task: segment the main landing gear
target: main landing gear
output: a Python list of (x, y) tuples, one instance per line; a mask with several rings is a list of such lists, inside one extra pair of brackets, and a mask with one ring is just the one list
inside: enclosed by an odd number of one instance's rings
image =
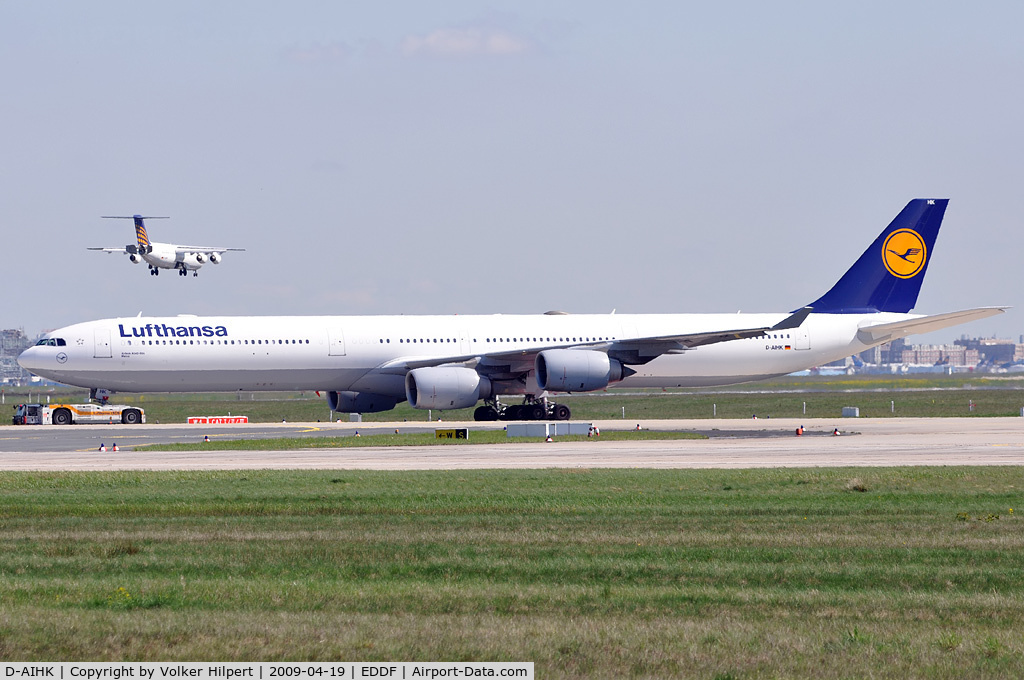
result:
[(151, 265), (149, 266), (150, 274), (153, 275), (159, 275), (159, 269)]
[[(188, 275), (188, 270), (183, 267), (178, 270), (179, 272), (179, 276), (183, 277)], [(194, 278), (198, 276), (198, 272), (197, 270), (192, 272)]]
[(496, 397), (485, 401), (484, 405), (477, 408), (474, 413), (474, 420), (478, 421), (561, 420), (569, 420), (571, 416), (571, 410), (567, 405), (548, 402), (546, 397), (539, 399), (527, 397), (523, 404), (503, 405)]

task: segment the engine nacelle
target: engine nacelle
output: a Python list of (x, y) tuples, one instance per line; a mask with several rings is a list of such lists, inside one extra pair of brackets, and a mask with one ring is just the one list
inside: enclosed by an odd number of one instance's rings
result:
[(195, 257), (196, 261), (200, 264), (204, 263), (206, 260), (206, 255), (202, 253), (195, 253)]
[(128, 257), (130, 261), (134, 264), (139, 264), (143, 262), (143, 258), (140, 254), (136, 253), (131, 253)]
[(211, 263), (215, 264), (219, 264), (222, 259), (222, 254), (215, 252), (211, 252), (209, 255), (209, 259)]
[(538, 354), (535, 361), (535, 370), (538, 386), (543, 390), (559, 392), (574, 392), (604, 389), (609, 383), (621, 380), (633, 372), (618, 361), (610, 359), (606, 353), (588, 350), (554, 349), (542, 351)]
[(437, 409), (441, 410), (467, 408), (475, 405), (478, 400), (491, 397), (491, 384), (488, 379), (479, 375), (474, 369), (462, 367), (429, 367), (411, 370), (407, 375), (405, 382), (407, 400), (416, 409)]
[(203, 254), (191, 253), (184, 253), (181, 257), (180, 262), (184, 265), (186, 269), (197, 269), (202, 266), (204, 260), (199, 259)]
[(347, 413), (373, 413), (391, 410), (397, 405), (398, 399), (394, 397), (364, 392), (342, 391), (332, 391), (327, 393), (327, 400), (331, 411)]

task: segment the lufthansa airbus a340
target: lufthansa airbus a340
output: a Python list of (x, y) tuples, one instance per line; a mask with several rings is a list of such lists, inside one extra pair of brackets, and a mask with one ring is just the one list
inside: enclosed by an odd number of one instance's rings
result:
[(916, 198), (909, 203), (830, 290), (796, 312), (751, 314), (562, 314), (470, 316), (134, 317), (85, 322), (54, 330), (20, 355), (18, 363), (35, 374), (61, 383), (100, 390), (135, 392), (179, 392), (257, 390), (316, 390), (326, 392), (330, 409), (340, 412), (380, 412), (406, 400), (419, 409), (459, 409), (483, 402), (475, 411), (476, 420), (570, 418), (569, 408), (548, 399), (551, 394), (601, 390), (611, 385), (646, 388), (727, 385), (779, 376), (839, 359), (891, 340), (940, 329), (1004, 312), (1004, 307), (985, 307), (932, 315), (912, 314), (948, 200)]
[(165, 217), (145, 217), (139, 214), (130, 217), (116, 216), (104, 216), (105, 219), (133, 219), (138, 243), (126, 245), (122, 248), (112, 248), (92, 247), (87, 249), (111, 253), (126, 253), (133, 264), (148, 263), (150, 275), (158, 275), (161, 269), (177, 269), (180, 276), (186, 276), (190, 271), (195, 277), (202, 266), (207, 263), (219, 264), (223, 258), (223, 253), (227, 251), (245, 251), (241, 248), (236, 248), (180, 245), (167, 243), (151, 242), (144, 224), (144, 219), (169, 219)]

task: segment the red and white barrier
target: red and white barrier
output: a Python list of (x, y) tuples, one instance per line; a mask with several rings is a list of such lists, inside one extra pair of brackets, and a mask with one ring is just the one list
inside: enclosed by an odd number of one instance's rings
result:
[(187, 418), (188, 424), (243, 424), (249, 422), (247, 416), (197, 416)]

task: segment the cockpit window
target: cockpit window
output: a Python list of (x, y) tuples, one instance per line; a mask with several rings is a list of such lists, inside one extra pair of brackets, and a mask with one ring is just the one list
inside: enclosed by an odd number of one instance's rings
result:
[(66, 341), (62, 338), (41, 338), (36, 344), (36, 346), (66, 346)]

